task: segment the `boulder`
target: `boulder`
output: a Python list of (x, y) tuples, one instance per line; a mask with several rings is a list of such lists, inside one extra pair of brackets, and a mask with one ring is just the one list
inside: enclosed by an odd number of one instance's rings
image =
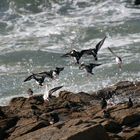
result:
[(40, 129), (49, 125), (49, 121), (36, 121), (35, 119), (31, 119), (27, 120), (24, 119), (23, 121), (19, 121), (17, 125), (16, 124), (16, 129), (15, 130), (8, 139), (11, 140), (18, 138), (16, 137), (21, 137), (21, 136), (29, 133), (32, 132), (36, 131), (36, 130)]
[(123, 139), (128, 140), (140, 140), (140, 132), (136, 130), (132, 130), (134, 131), (122, 132), (121, 131), (118, 135), (122, 137)]
[(85, 104), (89, 104), (90, 101), (94, 99), (91, 95), (83, 92), (78, 92), (80, 93), (75, 94), (71, 92), (65, 91), (61, 91), (59, 94), (59, 98), (61, 98), (61, 99), (66, 101), (78, 103)]
[(116, 119), (115, 120), (120, 124), (123, 125), (130, 126), (134, 124), (135, 124), (139, 125), (140, 121), (139, 123), (140, 117), (140, 106), (136, 106), (132, 108), (125, 108), (125, 106), (121, 105), (119, 105), (115, 107), (117, 108), (111, 111), (110, 112), (112, 117)]
[(7, 131), (16, 125), (17, 121), (18, 121), (18, 117), (11, 117), (13, 118), (9, 118), (1, 120), (0, 121), (0, 138), (3, 139), (4, 139), (10, 135), (5, 131)]
[(38, 130), (34, 132), (31, 132), (25, 135), (16, 138), (13, 140), (23, 140), (27, 139), (30, 140), (35, 139), (44, 140), (87, 140), (85, 139), (90, 140), (96, 139), (99, 140), (109, 140), (109, 138), (104, 128), (99, 124), (94, 124), (86, 122), (82, 122), (81, 120), (77, 120), (77, 118), (75, 124), (73, 119), (71, 123), (71, 119), (69, 122), (65, 122), (65, 125), (61, 126), (61, 128), (58, 128), (52, 125), (53, 126), (46, 127)]
[(117, 133), (121, 131), (122, 129), (121, 125), (116, 122), (117, 121), (112, 120), (108, 120), (102, 123), (102, 124), (106, 130), (108, 132)]

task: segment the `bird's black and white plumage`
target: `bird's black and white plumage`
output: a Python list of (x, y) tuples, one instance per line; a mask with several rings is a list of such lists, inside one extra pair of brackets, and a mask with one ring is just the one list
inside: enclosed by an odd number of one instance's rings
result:
[(60, 72), (64, 70), (64, 67), (57, 67), (53, 70), (48, 71), (46, 72), (42, 72), (38, 74), (46, 75), (46, 77), (48, 77), (52, 79), (54, 79), (59, 76)]
[(41, 86), (43, 86), (43, 83), (47, 75), (44, 73), (35, 73), (37, 74), (33, 73), (31, 74), (33, 75), (28, 76), (24, 81), (24, 82), (31, 81), (29, 80), (33, 79)]
[(54, 79), (59, 76), (60, 72), (64, 70), (64, 67), (56, 67), (55, 69), (50, 71), (52, 75), (53, 79)]
[(80, 58), (81, 60), (82, 55), (81, 51), (78, 51), (74, 49), (73, 50), (61, 56), (64, 57), (73, 57), (75, 60), (78, 65), (79, 63)]
[(52, 90), (49, 90), (47, 84), (46, 87), (45, 92), (43, 96), (44, 101), (50, 101), (48, 100), (52, 99), (52, 94), (63, 87), (64, 86), (60, 86), (50, 89)]
[(94, 58), (97, 62), (98, 58), (97, 56), (98, 52), (102, 46), (106, 38), (106, 35), (95, 47), (95, 48), (86, 49), (81, 51), (82, 56), (86, 54), (87, 55), (93, 55)]
[(119, 57), (116, 53), (115, 54), (109, 46), (108, 49), (115, 57), (115, 60), (120, 70), (121, 70), (122, 66), (122, 59), (123, 58)]
[(102, 98), (101, 103), (100, 101), (101, 109), (105, 109), (107, 106), (107, 102), (105, 98)]
[(28, 81), (32, 79), (36, 80), (37, 83), (41, 86), (43, 86), (43, 83), (46, 77), (51, 78), (49, 79), (53, 79), (57, 77), (58, 75), (59, 77), (60, 72), (63, 71), (64, 67), (57, 67), (53, 70), (48, 71), (37, 73), (32, 73), (32, 75), (28, 76), (24, 81), (24, 82)]
[(92, 56), (96, 59), (94, 60), (98, 60), (97, 56), (98, 52), (103, 44), (106, 38), (105, 36), (95, 47), (96, 48), (85, 49), (80, 51), (74, 50), (71, 51), (61, 56), (64, 57), (74, 57), (74, 59), (75, 59), (77, 64), (79, 64), (79, 62), (82, 56), (85, 55), (94, 55)]
[(81, 66), (80, 64), (79, 69), (83, 70), (84, 68), (86, 71), (86, 72), (93, 75), (95, 73), (92, 72), (93, 68), (94, 68), (101, 65), (102, 64), (97, 64), (93, 63), (87, 64), (81, 63)]

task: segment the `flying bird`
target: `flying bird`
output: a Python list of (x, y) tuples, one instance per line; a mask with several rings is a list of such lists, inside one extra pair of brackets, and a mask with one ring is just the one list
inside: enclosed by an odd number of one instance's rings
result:
[(50, 101), (51, 98), (52, 100), (53, 95), (52, 94), (63, 87), (64, 86), (60, 86), (50, 89), (52, 90), (48, 90), (48, 86), (46, 84), (46, 90), (43, 96), (44, 101)]
[(116, 62), (120, 70), (122, 69), (122, 59), (123, 58), (119, 57), (116, 53), (115, 54), (109, 46), (108, 49), (115, 57)]
[(48, 77), (52, 79), (54, 79), (59, 76), (60, 72), (64, 70), (64, 67), (57, 67), (53, 70), (48, 71), (46, 72), (42, 72), (38, 74), (46, 75), (46, 77)]
[(106, 38), (106, 35), (95, 47), (95, 48), (86, 49), (81, 51), (81, 54), (84, 55), (84, 54), (89, 55), (93, 55), (93, 56), (97, 62), (98, 58), (97, 56), (98, 52), (102, 46)]
[(64, 67), (57, 67), (53, 70), (48, 71), (37, 73), (33, 73), (24, 80), (24, 82), (25, 82), (29, 81), (33, 79), (41, 86), (43, 86), (43, 83), (46, 77), (51, 78), (49, 79), (54, 79), (59, 76), (60, 72), (63, 71)]
[(61, 56), (62, 57), (73, 57), (76, 62), (76, 64), (79, 64), (79, 60), (81, 59), (82, 55), (81, 51), (78, 51), (74, 49), (69, 52)]
[(52, 77), (55, 78), (59, 76), (60, 72), (64, 70), (64, 67), (56, 67), (55, 70), (51, 70), (50, 72), (52, 73)]
[(61, 56), (64, 57), (73, 57), (76, 61), (77, 64), (79, 64), (79, 62), (82, 56), (86, 54), (87, 55), (93, 55), (93, 56), (97, 62), (98, 58), (97, 57), (98, 52), (103, 44), (106, 38), (106, 35), (95, 47), (95, 48), (86, 49), (79, 51), (78, 51), (74, 49), (67, 53)]
[(33, 75), (28, 76), (24, 81), (24, 82), (31, 81), (29, 80), (33, 79), (41, 86), (43, 86), (43, 83), (47, 75), (44, 73), (35, 73), (37, 74), (33, 73), (31, 74)]
[(102, 64), (96, 64), (92, 63), (88, 64), (81, 63), (81, 65), (79, 67), (80, 71), (81, 70), (85, 69), (88, 75), (89, 74), (93, 74), (91, 75), (95, 74), (92, 72), (93, 68), (94, 68), (101, 65)]

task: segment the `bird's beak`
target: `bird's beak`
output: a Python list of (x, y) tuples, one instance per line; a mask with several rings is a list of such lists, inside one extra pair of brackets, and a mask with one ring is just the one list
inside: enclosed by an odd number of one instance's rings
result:
[(62, 57), (66, 57), (70, 56), (70, 53), (67, 53), (61, 56)]

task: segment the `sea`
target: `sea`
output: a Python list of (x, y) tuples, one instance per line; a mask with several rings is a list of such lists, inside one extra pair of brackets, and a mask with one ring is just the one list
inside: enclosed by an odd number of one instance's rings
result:
[[(62, 90), (67, 90), (76, 93), (81, 91), (90, 93), (114, 84), (120, 81), (140, 81), (140, 6), (135, 6), (133, 0), (0, 0), (0, 104), (1, 106), (9, 104), (10, 98), (22, 96), (28, 97), (27, 91), (30, 87), (34, 92), (34, 94), (43, 94), (45, 87), (39, 87), (34, 80), (23, 82), (25, 78), (26, 78), (33, 73), (48, 71), (57, 67), (64, 67), (64, 70), (60, 74), (58, 79), (54, 80), (46, 78), (44, 84), (48, 84), (49, 89), (63, 85)], [(92, 56), (85, 56), (79, 61), (87, 64), (92, 63), (103, 64), (93, 69), (94, 75), (88, 75), (84, 70), (80, 70), (78, 65), (76, 65), (72, 57), (63, 58), (62, 55), (74, 49), (80, 51), (84, 49), (94, 48), (99, 41), (106, 36), (107, 38), (98, 53), (98, 61), (95, 61)], [(122, 58), (122, 71), (119, 70), (115, 61), (115, 58), (108, 49), (109, 46), (116, 54)]]

